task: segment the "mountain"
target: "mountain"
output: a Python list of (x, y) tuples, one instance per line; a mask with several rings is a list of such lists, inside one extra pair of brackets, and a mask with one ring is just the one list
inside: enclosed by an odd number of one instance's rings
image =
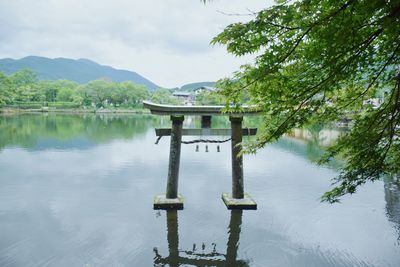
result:
[(191, 91), (203, 86), (215, 87), (215, 82), (198, 82), (196, 83), (192, 83), (184, 85), (178, 90), (182, 91)]
[(131, 81), (135, 83), (145, 85), (149, 90), (153, 91), (159, 87), (159, 86), (135, 72), (124, 70), (120, 70), (107, 66), (102, 65), (87, 59), (78, 59), (78, 60), (63, 58), (58, 58), (52, 59), (43, 57), (31, 56), (16, 60), (7, 58), (5, 59), (0, 59), (0, 71), (9, 75), (21, 69), (30, 69), (37, 73), (39, 79), (44, 80), (48, 80), (67, 79), (82, 84), (94, 80), (104, 78), (109, 79), (116, 82)]

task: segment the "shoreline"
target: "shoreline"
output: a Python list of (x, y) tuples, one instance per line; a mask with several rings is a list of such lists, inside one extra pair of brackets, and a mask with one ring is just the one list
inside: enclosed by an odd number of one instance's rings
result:
[(6, 107), (8, 108), (0, 108), (0, 114), (5, 114), (10, 115), (14, 114), (35, 113), (61, 113), (86, 114), (90, 113), (97, 114), (151, 114), (149, 110), (145, 109), (79, 109), (42, 109), (44, 108), (38, 109), (26, 109), (12, 108)]

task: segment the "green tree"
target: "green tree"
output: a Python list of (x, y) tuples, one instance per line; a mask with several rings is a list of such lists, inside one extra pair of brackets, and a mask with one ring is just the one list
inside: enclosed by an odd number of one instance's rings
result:
[(12, 97), (11, 94), (11, 83), (9, 79), (6, 75), (1, 72), (0, 73), (0, 107), (11, 102)]
[[(328, 122), (348, 117), (354, 119), (354, 126), (331, 147), (322, 161), (326, 162), (339, 155), (347, 161), (335, 181), (334, 188), (321, 198), (332, 203), (347, 193), (354, 193), (359, 185), (379, 179), (383, 176), (396, 174), (400, 172), (400, 33), (400, 2), (396, 0), (319, 0), (285, 1), (279, 0), (271, 7), (254, 14), (254, 18), (248, 22), (231, 24), (221, 33), (213, 39), (213, 43), (226, 45), (229, 52), (237, 56), (248, 54), (256, 54), (254, 64), (245, 65), (230, 79), (221, 80), (220, 84), (224, 89), (223, 94), (231, 101), (238, 103), (243, 93), (248, 93), (252, 103), (263, 110), (265, 131), (259, 136), (256, 142), (248, 147), (249, 152), (277, 139), (294, 127), (301, 127), (314, 122)], [(363, 100), (373, 97), (381, 90), (389, 92), (383, 103), (378, 109), (363, 104)]]
[(151, 101), (155, 103), (166, 104), (179, 104), (179, 102), (177, 98), (173, 97), (171, 91), (170, 91), (166, 89), (160, 88), (156, 90), (151, 97)]
[(146, 87), (142, 85), (138, 85), (133, 83), (129, 81), (120, 84), (121, 87), (125, 89), (127, 95), (126, 102), (127, 103), (131, 106), (136, 107), (141, 105), (142, 101), (148, 99), (150, 96), (150, 94)]
[(36, 86), (37, 78), (36, 74), (32, 71), (28, 69), (24, 69), (16, 72), (8, 77), (11, 84), (10, 91), (10, 95), (13, 97), (10, 99), (10, 103), (14, 103), (16, 101), (20, 101), (24, 102), (26, 101), (41, 100), (42, 98)]
[[(73, 101), (76, 97), (78, 93), (77, 90), (78, 84), (75, 82), (67, 80), (58, 80), (54, 81), (50, 81), (50, 87), (46, 88), (46, 99), (48, 95), (52, 97), (53, 101), (64, 101), (69, 102)], [(55, 99), (54, 97), (55, 94)]]
[(9, 77), (11, 79), (10, 80), (15, 87), (25, 86), (29, 86), (36, 83), (37, 81), (37, 77), (36, 73), (29, 69), (25, 69), (18, 71), (13, 74)]
[(111, 99), (111, 91), (116, 89), (116, 85), (112, 81), (104, 80), (96, 80), (90, 82), (86, 84), (83, 88), (84, 93), (88, 96), (97, 107), (103, 107), (106, 105), (106, 101)]
[(40, 89), (45, 98), (45, 101), (50, 102), (55, 102), (56, 100), (59, 89), (55, 84), (55, 82), (53, 81), (39, 81), (38, 84), (38, 86)]
[(115, 105), (134, 106), (134, 104), (130, 102), (131, 95), (134, 95), (137, 87), (137, 85), (131, 82), (125, 82), (117, 84), (116, 83), (116, 87), (111, 93), (110, 98), (110, 102), (114, 104)]
[(58, 93), (56, 100), (59, 102), (72, 102), (74, 97), (76, 94), (76, 93), (73, 89), (67, 88), (62, 88)]
[(223, 97), (217, 92), (202, 91), (196, 95), (196, 103), (200, 105), (221, 105), (225, 102)]

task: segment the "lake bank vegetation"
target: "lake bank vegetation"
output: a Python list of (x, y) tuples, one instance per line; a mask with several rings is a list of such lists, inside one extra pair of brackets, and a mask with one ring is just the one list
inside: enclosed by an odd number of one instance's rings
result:
[[(103, 79), (91, 81), (85, 84), (79, 84), (75, 82), (67, 80), (39, 80), (33, 71), (26, 69), (7, 75), (0, 72), (0, 109), (4, 112), (29, 111), (42, 111), (46, 112), (50, 111), (59, 112), (69, 111), (82, 112), (125, 112), (144, 113), (145, 111), (142, 106), (142, 100), (150, 100), (157, 103), (172, 104), (181, 104), (182, 100), (173, 96), (172, 90), (160, 88), (154, 91), (148, 90), (145, 86), (134, 83), (130, 81), (122, 82), (115, 82), (107, 79)], [(210, 96), (204, 92), (200, 98), (202, 103), (206, 103), (208, 98), (211, 102), (215, 102), (215, 96)]]

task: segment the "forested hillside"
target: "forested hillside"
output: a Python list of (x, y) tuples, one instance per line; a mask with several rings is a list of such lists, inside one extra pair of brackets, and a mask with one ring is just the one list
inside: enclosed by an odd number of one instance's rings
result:
[(43, 57), (29, 56), (18, 60), (10, 59), (0, 59), (0, 71), (9, 75), (24, 69), (30, 69), (36, 73), (39, 80), (58, 80), (63, 79), (73, 81), (80, 84), (87, 83), (90, 81), (100, 79), (107, 79), (116, 82), (120, 82), (129, 81), (146, 86), (149, 90), (153, 91), (159, 87), (159, 86), (135, 72), (124, 70), (119, 70), (108, 66), (100, 65), (90, 60), (86, 59), (72, 60), (74, 59), (60, 58), (52, 59)]

